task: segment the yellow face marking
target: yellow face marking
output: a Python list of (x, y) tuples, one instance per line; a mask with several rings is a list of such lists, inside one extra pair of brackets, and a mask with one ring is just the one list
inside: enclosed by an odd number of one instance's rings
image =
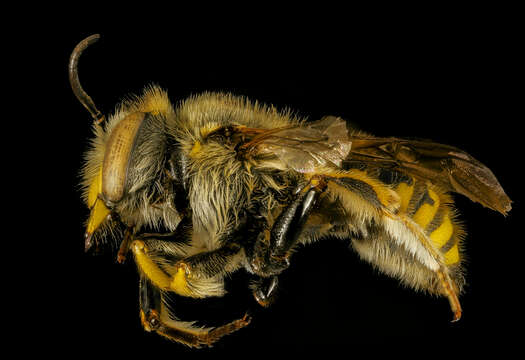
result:
[(396, 191), (400, 197), (400, 207), (399, 211), (402, 213), (406, 213), (408, 206), (414, 190), (414, 183), (413, 185), (409, 185), (405, 183), (401, 183), (397, 186)]
[(445, 259), (445, 264), (448, 265), (454, 264), (458, 262), (459, 262), (459, 254), (458, 245), (456, 244), (444, 255)]
[(423, 228), (424, 228), (431, 222), (435, 215), (438, 209), (440, 204), (439, 197), (435, 192), (428, 188), (428, 194), (430, 198), (434, 201), (434, 204), (432, 205), (425, 203), (417, 210), (412, 219)]
[(93, 234), (95, 231), (102, 223), (108, 216), (110, 214), (110, 210), (106, 207), (103, 201), (97, 198), (95, 201), (90, 213), (86, 230), (86, 234)]
[(92, 208), (93, 207), (98, 196), (102, 191), (102, 168), (101, 166), (96, 176), (93, 180), (89, 187), (88, 194), (88, 208)]
[(439, 227), (430, 234), (430, 238), (436, 247), (440, 248), (449, 240), (453, 233), (453, 226), (448, 214), (444, 216), (443, 221)]

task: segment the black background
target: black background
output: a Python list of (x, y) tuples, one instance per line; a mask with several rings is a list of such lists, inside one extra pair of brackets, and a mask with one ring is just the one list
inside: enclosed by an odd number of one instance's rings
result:
[[(93, 256), (83, 252), (83, 225), (89, 213), (79, 197), (79, 171), (90, 134), (90, 117), (70, 91), (67, 76), (67, 61), (75, 44), (92, 33), (101, 33), (101, 40), (86, 51), (80, 60), (80, 80), (101, 111), (108, 113), (127, 94), (140, 93), (145, 85), (153, 82), (167, 89), (173, 103), (202, 91), (226, 91), (283, 108), (288, 107), (313, 120), (325, 115), (338, 115), (379, 136), (418, 137), (460, 147), (491, 168), (515, 204), (507, 218), (457, 195), (456, 200), (469, 234), (466, 240), (468, 286), (461, 300), (465, 315), (458, 323), (449, 323), (452, 317), (447, 300), (415, 292), (399, 285), (397, 281), (377, 273), (353, 253), (346, 242), (324, 241), (304, 248), (292, 258), (292, 266), (281, 277), (281, 290), (277, 302), (268, 309), (258, 308), (246, 287), (250, 277), (241, 270), (228, 283), (229, 294), (225, 298), (196, 301), (179, 300), (176, 313), (184, 320), (202, 320), (202, 324), (219, 323), (251, 311), (253, 318), (252, 325), (199, 352), (206, 354), (231, 353), (252, 354), (310, 349), (388, 351), (400, 353), (420, 347), (445, 352), (451, 349), (491, 348), (508, 349), (513, 343), (512, 324), (518, 321), (520, 307), (515, 305), (521, 272), (512, 255), (524, 236), (519, 235), (521, 144), (519, 126), (524, 114), (514, 112), (518, 100), (517, 45), (514, 37), (515, 25), (506, 13), (453, 11), (434, 17), (425, 12), (419, 17), (370, 14), (365, 22), (329, 18), (295, 19), (286, 30), (274, 27), (291, 19), (269, 17), (262, 22), (219, 20), (209, 23), (179, 13), (169, 26), (158, 27), (131, 20), (127, 26), (65, 24), (61, 29), (47, 34), (34, 69), (45, 76), (47, 85), (38, 94), (53, 106), (36, 129), (45, 139), (33, 164), (49, 183), (46, 195), (39, 194), (38, 214), (45, 219), (41, 257), (45, 263), (32, 278), (30, 321), (23, 322), (37, 327), (48, 351), (60, 352), (65, 343), (73, 346), (80, 352), (108, 352), (125, 355), (145, 351), (152, 354), (186, 355), (195, 351), (142, 330), (139, 319), (137, 275), (132, 260), (121, 266), (115, 263), (115, 253)], [(58, 205), (60, 211), (52, 211), (50, 206)]]

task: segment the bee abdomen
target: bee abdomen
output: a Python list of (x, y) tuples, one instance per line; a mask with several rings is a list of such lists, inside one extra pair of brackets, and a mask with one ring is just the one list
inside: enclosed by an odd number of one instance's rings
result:
[(410, 179), (413, 181), (401, 182), (393, 187), (400, 197), (400, 207), (399, 211), (407, 215), (424, 230), (426, 234), (431, 240), (435, 248), (440, 251), (443, 256), (445, 261), (445, 265), (450, 266), (460, 262), (459, 246), (463, 235), (463, 229), (457, 219), (456, 213), (452, 205), (452, 200), (446, 193), (426, 182), (418, 180)]

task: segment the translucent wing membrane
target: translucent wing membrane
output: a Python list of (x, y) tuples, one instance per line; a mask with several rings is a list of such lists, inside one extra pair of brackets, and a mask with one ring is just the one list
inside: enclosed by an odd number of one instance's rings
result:
[(395, 168), (421, 178), (427, 179), (446, 190), (462, 194), (470, 199), (505, 215), (511, 208), (511, 202), (491, 170), (464, 151), (451, 146), (431, 142), (393, 138), (383, 138), (352, 136), (350, 140), (352, 144), (352, 151), (350, 155), (350, 161), (362, 161), (388, 167)]
[(464, 151), (454, 147), (429, 141), (413, 140), (356, 135), (349, 136), (347, 130), (345, 121), (340, 118), (329, 116), (303, 126), (294, 126), (272, 130), (240, 128), (240, 131), (250, 138), (240, 148), (253, 155), (275, 155), (286, 167), (302, 173), (314, 173), (322, 167), (342, 167), (343, 162), (354, 162), (393, 169), (427, 180), (445, 190), (461, 194), (476, 202), (505, 215), (511, 210), (511, 201), (490, 169)]
[(325, 117), (320, 120), (301, 127), (290, 127), (281, 129), (277, 131), (271, 129), (267, 134), (261, 133), (245, 146), (254, 146), (256, 154), (271, 154), (275, 155), (288, 167), (302, 173), (313, 173), (317, 168), (326, 166), (333, 167), (340, 167), (343, 161), (349, 154), (351, 147), (346, 127), (344, 120), (334, 117)]

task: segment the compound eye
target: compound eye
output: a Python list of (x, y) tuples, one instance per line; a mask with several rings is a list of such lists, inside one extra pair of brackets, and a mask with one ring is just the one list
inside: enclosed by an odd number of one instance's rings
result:
[(102, 193), (106, 203), (113, 204), (119, 202), (124, 195), (125, 188), (128, 170), (131, 157), (139, 129), (145, 118), (145, 113), (141, 112), (137, 112), (128, 115), (117, 124), (111, 133), (106, 146), (102, 169)]

